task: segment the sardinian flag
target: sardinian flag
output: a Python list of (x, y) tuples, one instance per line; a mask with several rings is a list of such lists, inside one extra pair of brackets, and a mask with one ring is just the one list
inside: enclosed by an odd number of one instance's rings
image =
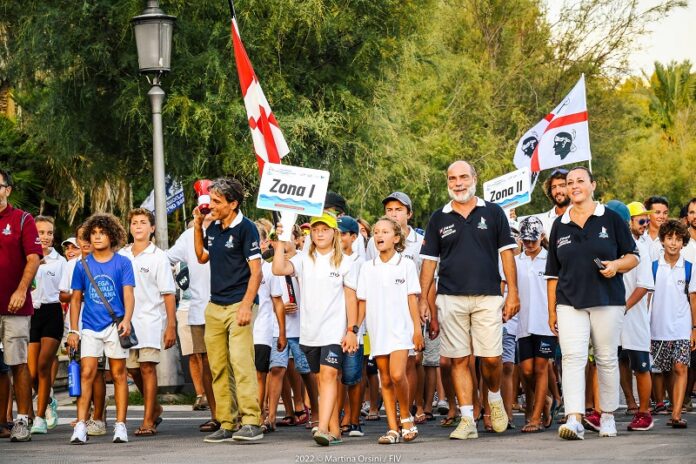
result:
[(235, 59), (241, 88), (248, 117), (255, 152), (259, 166), (259, 172), (263, 171), (264, 163), (280, 163), (282, 158), (289, 153), (289, 149), (273, 113), (258, 80), (240, 37), (236, 19), (233, 15), (232, 22), (232, 37)]
[[(530, 167), (533, 172), (537, 172), (558, 166), (590, 160), (591, 156), (589, 138), (588, 114), (586, 102), (586, 96), (584, 75), (583, 74), (577, 84), (549, 116), (552, 116), (542, 133), (531, 157)], [(541, 121), (537, 126), (542, 125)]]
[(527, 168), (531, 169), (531, 160), (537, 146), (542, 135), (553, 118), (554, 113), (549, 113), (546, 117), (539, 121), (535, 126), (530, 129), (522, 136), (518, 142), (513, 161), (514, 164), (518, 169)]

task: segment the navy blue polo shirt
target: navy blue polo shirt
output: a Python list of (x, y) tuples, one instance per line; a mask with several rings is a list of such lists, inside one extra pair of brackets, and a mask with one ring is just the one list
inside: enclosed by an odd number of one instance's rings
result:
[(239, 211), (237, 215), (228, 228), (223, 229), (219, 220), (212, 224), (205, 230), (204, 245), (209, 254), (211, 281), (211, 289), (210, 302), (221, 305), (230, 305), (240, 302), (245, 295), (251, 274), (248, 261), (261, 258), (258, 232), (255, 225)]
[(556, 294), (557, 304), (568, 305), (579, 309), (600, 306), (624, 306), (626, 301), (622, 274), (618, 273), (612, 278), (608, 279), (602, 276), (593, 260), (597, 258), (603, 261), (615, 260), (627, 254), (639, 255), (636, 243), (627, 225), (618, 214), (597, 203), (595, 210), (582, 228), (570, 219), (569, 209), (554, 221), (549, 241), (549, 248), (545, 275), (547, 279), (552, 278), (558, 279)]
[(501, 282), (498, 264), (499, 253), (507, 249), (514, 249), (517, 245), (511, 235), (507, 217), (500, 206), (477, 198), (476, 206), (467, 218), (453, 210), (451, 202), (433, 213), (427, 226), (421, 252), (421, 258), (439, 261), (438, 284), (437, 293), (448, 295), (501, 295)]

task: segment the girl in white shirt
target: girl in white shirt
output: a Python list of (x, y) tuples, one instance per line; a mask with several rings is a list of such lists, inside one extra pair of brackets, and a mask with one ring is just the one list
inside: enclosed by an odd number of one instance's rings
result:
[[(322, 446), (341, 443), (337, 403), (338, 383), (338, 371), (342, 365), (344, 352), (354, 352), (358, 349), (357, 336), (358, 328), (357, 303), (354, 294), (347, 289), (356, 289), (353, 264), (343, 257), (336, 216), (326, 211), (322, 216), (311, 218), (311, 243), (307, 254), (299, 254), (286, 262), (284, 246), (276, 247), (272, 268), (274, 275), (294, 275), (299, 279), (301, 296), (300, 301), (300, 346), (305, 353), (311, 372), (319, 374), (319, 423), (313, 439)], [(280, 223), (276, 229), (279, 236), (284, 235)]]
[(54, 218), (46, 216), (38, 216), (35, 220), (44, 255), (36, 275), (35, 282), (36, 287), (32, 292), (32, 299), (35, 314), (31, 317), (30, 338), (28, 353), (28, 366), (34, 385), (38, 386), (37, 391), (37, 405), (36, 416), (31, 430), (32, 434), (43, 434), (57, 426), (57, 401), (50, 395), (52, 388), (52, 367), (56, 359), (56, 354), (63, 335), (63, 319), (64, 315), (60, 301), (60, 283), (67, 261), (53, 248), (54, 234)]
[[(391, 444), (398, 443), (400, 438), (410, 442), (418, 436), (418, 430), (409, 411), (409, 388), (406, 372), (409, 349), (421, 351), (424, 347), (424, 341), (420, 329), (420, 320), (417, 303), (417, 295), (421, 293), (415, 264), (412, 260), (404, 258), (401, 254), (405, 246), (405, 236), (399, 224), (390, 218), (382, 217), (373, 228), (374, 242), (380, 255), (364, 263), (360, 271), (357, 293), (360, 316), (365, 315), (371, 344), (370, 356), (375, 358), (382, 382), (382, 390), (389, 428), (388, 432), (377, 441), (381, 444)], [(402, 431), (399, 437), (396, 410), (396, 400), (401, 404), (400, 410)]]
[[(542, 221), (533, 215), (520, 221), (520, 235), (523, 245), (523, 253), (515, 257), (517, 268), (518, 284), (520, 299), (519, 321), (517, 331), (518, 356), (527, 395), (527, 423), (520, 431), (524, 433), (533, 433), (542, 431), (549, 426), (552, 419), (547, 408), (549, 359), (553, 359), (558, 341), (548, 326), (548, 312), (547, 285), (544, 275), (546, 267), (547, 251), (541, 243), (546, 242)], [(542, 413), (547, 416), (544, 425), (542, 421)]]

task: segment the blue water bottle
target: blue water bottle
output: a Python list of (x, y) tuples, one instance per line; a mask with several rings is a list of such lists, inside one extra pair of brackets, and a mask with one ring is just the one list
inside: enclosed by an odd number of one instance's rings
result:
[(77, 360), (74, 352), (71, 350), (70, 356), (71, 360), (68, 367), (68, 384), (69, 396), (73, 397), (77, 397), (81, 396), (81, 377), (80, 364)]

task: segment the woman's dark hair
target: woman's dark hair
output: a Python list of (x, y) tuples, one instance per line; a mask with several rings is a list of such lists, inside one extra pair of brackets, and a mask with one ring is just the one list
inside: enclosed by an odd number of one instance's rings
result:
[(644, 205), (647, 210), (651, 210), (654, 204), (661, 204), (668, 208), (669, 208), (669, 203), (667, 199), (663, 196), (652, 196), (645, 200)]
[(591, 182), (592, 182), (596, 181), (592, 173), (587, 167), (583, 166), (577, 166), (572, 168), (568, 171), (568, 175), (573, 171), (577, 170), (581, 170), (586, 172), (588, 175)]
[(690, 235), (688, 230), (686, 226), (680, 221), (675, 219), (670, 219), (661, 225), (658, 233), (660, 241), (664, 241), (666, 237), (670, 236), (675, 235), (679, 238), (681, 238), (684, 246), (687, 245), (690, 239)]
[(223, 196), (229, 202), (237, 201), (237, 206), (234, 211), (238, 211), (243, 200), (244, 200), (245, 194), (242, 184), (237, 180), (233, 178), (219, 178), (214, 180), (209, 189), (211, 191)]
[(127, 239), (127, 235), (125, 230), (119, 221), (114, 215), (106, 213), (97, 213), (88, 218), (83, 225), (81, 240), (90, 241), (91, 235), (95, 228), (98, 228), (110, 238), (110, 245), (112, 249), (120, 248), (125, 245)]

